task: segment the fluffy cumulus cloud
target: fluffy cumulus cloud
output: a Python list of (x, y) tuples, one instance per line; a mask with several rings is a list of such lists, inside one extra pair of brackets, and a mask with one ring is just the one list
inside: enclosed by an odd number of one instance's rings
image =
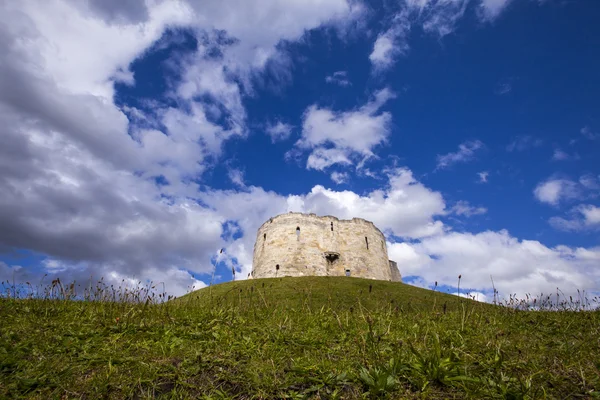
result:
[(554, 217), (550, 218), (549, 223), (556, 229), (567, 231), (577, 231), (596, 230), (600, 229), (600, 207), (589, 204), (583, 204), (572, 208), (569, 212), (569, 218), (559, 217)]
[[(0, 249), (24, 248), (47, 257), (41, 268), (69, 279), (82, 279), (92, 274), (116, 281), (126, 278), (167, 282), (167, 290), (178, 295), (192, 286), (203, 286), (191, 273), (207, 273), (212, 269), (211, 258), (224, 243), (225, 216), (197, 202), (198, 182), (207, 167), (220, 158), (223, 143), (233, 137), (246, 135), (246, 113), (240, 98), (246, 93), (252, 93), (251, 78), (273, 60), (276, 66), (283, 58), (275, 46), (283, 40), (292, 41), (301, 38), (307, 30), (329, 24), (342, 32), (348, 22), (362, 15), (362, 6), (342, 0), (321, 0), (282, 2), (276, 0), (238, 1), (234, 4), (215, 1), (122, 2), (53, 0), (44, 2), (26, 1), (0, 3), (0, 122), (4, 144), (0, 148), (0, 225)], [(135, 85), (135, 77), (128, 67), (163, 35), (166, 28), (189, 28), (200, 39), (196, 53), (180, 62), (182, 82), (171, 89), (181, 108), (156, 105), (153, 128), (134, 123), (149, 118), (141, 109), (115, 106), (115, 82)], [(15, 272), (15, 266), (4, 266), (1, 274)], [(231, 172), (230, 179), (243, 184), (240, 175)], [(213, 123), (218, 113), (221, 124)], [(221, 57), (209, 57), (217, 50)]]
[(579, 178), (578, 182), (581, 186), (583, 188), (593, 194), (597, 194), (600, 193), (600, 175), (596, 176), (592, 174), (584, 174)]
[(523, 300), (527, 294), (535, 296), (556, 292), (558, 286), (566, 295), (576, 295), (578, 290), (597, 290), (596, 283), (600, 277), (597, 264), (600, 259), (600, 248), (573, 248), (564, 246), (548, 247), (537, 241), (516, 239), (505, 230), (496, 232), (487, 231), (476, 234), (453, 232), (422, 239), (419, 243), (390, 243), (388, 249), (390, 257), (396, 261), (404, 276), (418, 275), (431, 287), (436, 280), (439, 285), (458, 286), (458, 275), (462, 276), (460, 287), (467, 289), (476, 289), (485, 293), (491, 298), (493, 294), (491, 276), (501, 298), (508, 298), (510, 294), (515, 294)]
[(584, 223), (591, 226), (600, 227), (600, 208), (592, 205), (583, 205), (578, 207), (578, 211), (583, 215), (584, 219)]
[(355, 110), (339, 112), (313, 105), (308, 108), (303, 116), (302, 135), (295, 145), (300, 150), (311, 149), (306, 168), (322, 170), (335, 164), (352, 164), (357, 160), (363, 160), (374, 156), (373, 151), (376, 146), (385, 143), (390, 133), (390, 126), (392, 117), (389, 112), (381, 111), (381, 106), (396, 96), (387, 88), (376, 92), (366, 104)]
[[(190, 22), (190, 8), (184, 3), (156, 3), (149, 9), (142, 3), (136, 4), (130, 3), (129, 14), (139, 13), (144, 20), (134, 22), (126, 18), (117, 20), (103, 8), (109, 5), (97, 6), (100, 1), (80, 2), (54, 0), (42, 4), (32, 1), (2, 3), (2, 26), (3, 45), (17, 57), (27, 71), (23, 71), (53, 84), (60, 90), (68, 93), (87, 94), (109, 98), (113, 95), (112, 81), (117, 80), (132, 83), (133, 77), (128, 68), (131, 61), (160, 37), (166, 26), (174, 24), (184, 25)], [(114, 3), (116, 14), (121, 14), (125, 6)], [(54, 89), (49, 95), (56, 94)]]
[(539, 183), (534, 190), (534, 195), (538, 201), (549, 204), (554, 206), (571, 201), (596, 198), (600, 193), (600, 178), (591, 174), (584, 174), (576, 181), (566, 177), (551, 177)]
[(483, 143), (479, 140), (474, 140), (465, 142), (459, 145), (459, 149), (455, 152), (451, 152), (446, 154), (437, 156), (437, 165), (436, 169), (444, 169), (458, 163), (463, 163), (468, 162), (474, 159), (477, 152), (481, 150), (485, 147)]
[(537, 200), (541, 202), (553, 205), (556, 205), (563, 201), (568, 199), (577, 198), (578, 194), (577, 185), (574, 181), (567, 179), (560, 179), (549, 179), (538, 184), (534, 190), (534, 194)]
[(331, 173), (330, 177), (332, 181), (339, 185), (340, 184), (347, 183), (349, 179), (349, 174), (344, 172), (335, 171)]
[[(219, 101), (229, 113), (233, 122), (242, 123), (245, 117), (245, 111), (241, 100), (243, 93), (253, 94), (252, 80), (268, 67), (281, 79), (285, 80), (288, 76), (289, 62), (286, 54), (278, 50), (277, 45), (284, 41), (288, 42), (298, 40), (309, 30), (323, 26), (335, 27), (341, 33), (346, 31), (350, 23), (360, 18), (365, 11), (360, 2), (350, 2), (346, 0), (320, 0), (298, 1), (262, 0), (247, 1), (239, 0), (229, 2), (188, 0), (195, 16), (194, 27), (202, 29), (203, 34), (201, 43), (195, 55), (184, 61), (183, 81), (177, 91), (179, 96), (186, 99), (193, 99), (202, 96), (208, 96)], [(209, 56), (215, 52), (219, 53), (218, 59)]]
[(389, 183), (385, 189), (376, 190), (362, 196), (356, 193), (349, 191), (336, 192), (317, 185), (302, 199), (303, 211), (326, 215), (335, 215), (341, 218), (361, 217), (374, 222), (380, 229), (399, 237), (414, 238), (420, 238), (444, 232), (444, 224), (434, 217), (446, 214), (445, 203), (441, 194), (428, 188), (414, 178), (412, 172), (404, 167), (388, 172), (388, 179)]
[(335, 148), (328, 148), (318, 147), (312, 151), (307, 160), (306, 168), (310, 169), (323, 170), (333, 165), (352, 165), (348, 153), (345, 149)]
[(270, 136), (273, 143), (286, 140), (290, 137), (294, 126), (278, 121), (274, 124), (268, 124), (266, 128), (266, 133)]
[[(538, 201), (557, 207), (561, 205), (581, 201), (590, 200), (595, 201), (600, 194), (600, 178), (590, 174), (584, 174), (577, 181), (567, 178), (552, 177), (538, 184), (534, 190), (534, 195)], [(600, 208), (592, 204), (580, 204), (573, 207), (562, 216), (553, 216), (548, 221), (551, 226), (559, 230), (575, 232), (593, 231), (600, 228)]]

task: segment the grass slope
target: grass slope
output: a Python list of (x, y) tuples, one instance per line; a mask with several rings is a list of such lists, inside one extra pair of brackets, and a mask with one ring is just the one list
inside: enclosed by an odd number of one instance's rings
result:
[(596, 398), (600, 389), (600, 312), (517, 311), (395, 283), (340, 277), (306, 277), (253, 280), (220, 284), (163, 304), (136, 304), (101, 301), (28, 300), (0, 299), (0, 398), (111, 398), (300, 399), (411, 398)]

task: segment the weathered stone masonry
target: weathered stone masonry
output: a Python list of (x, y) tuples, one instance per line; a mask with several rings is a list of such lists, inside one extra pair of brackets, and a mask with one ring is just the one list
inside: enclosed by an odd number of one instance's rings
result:
[(279, 215), (268, 220), (259, 228), (254, 248), (252, 277), (259, 278), (290, 276), (350, 276), (382, 280), (401, 281), (401, 276), (395, 262), (388, 259), (385, 237), (373, 223), (363, 219), (341, 220), (332, 216), (319, 217), (314, 214), (290, 213)]

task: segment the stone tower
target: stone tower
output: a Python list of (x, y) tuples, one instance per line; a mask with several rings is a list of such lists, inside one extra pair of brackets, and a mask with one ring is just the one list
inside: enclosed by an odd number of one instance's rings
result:
[(359, 218), (343, 220), (330, 216), (319, 217), (315, 214), (291, 213), (276, 216), (268, 220), (259, 228), (254, 248), (252, 277), (257, 278), (288, 276), (349, 276), (380, 280), (401, 281), (401, 276), (396, 263), (388, 259), (385, 237), (372, 222)]

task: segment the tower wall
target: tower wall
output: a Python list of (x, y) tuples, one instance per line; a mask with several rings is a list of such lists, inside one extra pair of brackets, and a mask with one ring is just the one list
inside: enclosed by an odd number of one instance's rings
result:
[(391, 260), (389, 260), (389, 266), (391, 274), (391, 280), (394, 281), (400, 281), (402, 280), (401, 275), (396, 262)]
[(343, 220), (330, 216), (319, 217), (314, 214), (289, 213), (277, 216), (265, 222), (258, 230), (254, 249), (252, 277), (257, 278), (284, 276), (343, 276), (349, 274), (355, 277), (384, 280), (398, 280), (393, 274), (387, 253), (385, 237), (371, 222), (358, 218)]

